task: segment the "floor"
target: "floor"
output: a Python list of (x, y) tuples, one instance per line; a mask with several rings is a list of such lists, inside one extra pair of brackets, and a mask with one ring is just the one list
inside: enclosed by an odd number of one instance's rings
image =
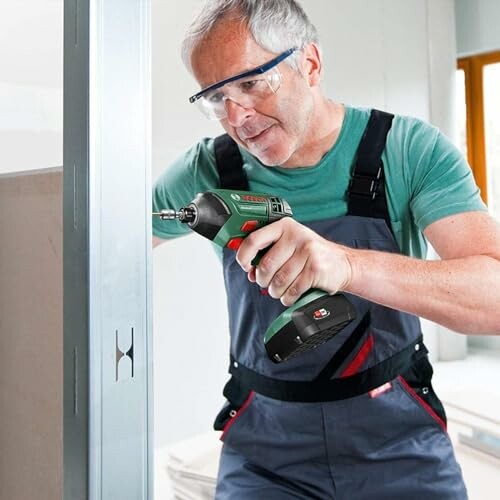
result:
[[(454, 445), (457, 459), (461, 466), (469, 493), (470, 500), (498, 500), (500, 488), (500, 385), (498, 381), (500, 374), (500, 351), (470, 350), (466, 359), (462, 361), (442, 362), (434, 363), (434, 388), (444, 403), (448, 417), (448, 430)], [(476, 436), (481, 438), (478, 444), (482, 450), (470, 445), (470, 440)]]

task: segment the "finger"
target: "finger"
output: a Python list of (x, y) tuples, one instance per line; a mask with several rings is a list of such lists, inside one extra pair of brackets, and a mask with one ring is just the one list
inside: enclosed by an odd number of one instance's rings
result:
[(301, 296), (313, 287), (313, 278), (311, 273), (307, 269), (306, 264), (303, 270), (280, 297), (281, 302), (284, 306), (288, 307), (295, 303)]
[(247, 276), (249, 281), (253, 283), (257, 282), (256, 281), (255, 271), (256, 271), (255, 267), (252, 267), (248, 273)]
[[(263, 288), (267, 288), (279, 270), (286, 266), (289, 259), (292, 259), (295, 251), (295, 245), (290, 242), (287, 238), (283, 236), (262, 256), (256, 268), (256, 272), (255, 274), (257, 283)], [(299, 267), (299, 263), (294, 265), (292, 261), (290, 268)], [(278, 282), (279, 282), (283, 279), (279, 275)]]
[[(294, 282), (298, 279), (299, 275), (303, 272), (307, 259), (299, 252), (295, 252), (275, 273), (270, 280), (268, 287), (269, 295), (274, 298), (281, 298), (281, 297), (291, 285)], [(257, 273), (259, 272), (257, 268)]]
[(276, 242), (283, 235), (283, 228), (281, 224), (277, 223), (272, 223), (249, 234), (243, 241), (240, 246), (236, 255), (236, 260), (247, 273), (250, 270), (252, 261), (260, 250), (262, 250)]

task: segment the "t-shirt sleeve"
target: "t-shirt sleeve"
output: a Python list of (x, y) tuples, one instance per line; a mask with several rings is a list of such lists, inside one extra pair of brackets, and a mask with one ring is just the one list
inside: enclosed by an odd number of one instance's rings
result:
[[(204, 139), (178, 158), (158, 177), (153, 186), (152, 201), (153, 212), (163, 209), (178, 209), (185, 206), (191, 202), (197, 193), (215, 188), (219, 182), (213, 150), (213, 139)], [(181, 236), (192, 232), (188, 226), (178, 221), (162, 220), (158, 217), (154, 217), (152, 226), (153, 234), (159, 238), (168, 239)]]
[(460, 152), (449, 139), (436, 128), (423, 122), (417, 121), (408, 144), (407, 156), (412, 169), (411, 184), (410, 207), (416, 224), (422, 232), (430, 224), (444, 217), (467, 211), (486, 211), (487, 209), (480, 196), (479, 190), (475, 182), (470, 168), (467, 162)]

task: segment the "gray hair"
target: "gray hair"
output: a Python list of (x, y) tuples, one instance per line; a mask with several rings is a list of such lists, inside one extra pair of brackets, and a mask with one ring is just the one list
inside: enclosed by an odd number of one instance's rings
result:
[[(246, 24), (256, 43), (266, 50), (277, 54), (285, 51), (293, 47), (302, 48), (309, 43), (315, 43), (320, 49), (317, 31), (300, 5), (294, 0), (206, 0), (203, 4), (187, 30), (183, 39), (181, 53), (184, 64), (192, 73), (191, 59), (192, 53), (198, 45), (222, 19), (229, 15)], [(298, 70), (298, 62), (295, 53), (284, 61), (294, 69)]]

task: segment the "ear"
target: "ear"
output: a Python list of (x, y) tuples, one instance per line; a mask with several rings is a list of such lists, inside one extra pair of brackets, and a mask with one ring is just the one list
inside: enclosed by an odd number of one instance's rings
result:
[(321, 78), (322, 66), (321, 55), (319, 49), (317, 45), (313, 43), (310, 43), (302, 49), (303, 54), (302, 65), (303, 74), (310, 87), (314, 87), (319, 86)]

